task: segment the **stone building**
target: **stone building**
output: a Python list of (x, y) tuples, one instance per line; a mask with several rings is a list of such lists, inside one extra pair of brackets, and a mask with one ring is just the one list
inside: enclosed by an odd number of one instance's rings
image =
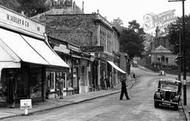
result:
[[(0, 6), (0, 35), (1, 33), (0, 40), (0, 54), (1, 52), (0, 61), (0, 105), (6, 105), (13, 107), (18, 106), (15, 104), (19, 104), (20, 100), (25, 99), (29, 99), (33, 102), (41, 101), (45, 100), (48, 95), (49, 91), (53, 92), (57, 92), (57, 81), (61, 78), (59, 74), (63, 72), (67, 72), (70, 68), (68, 64), (60, 58), (50, 46), (45, 35), (45, 26), (26, 17), (2, 6)], [(60, 86), (64, 82), (60, 81)]]
[(166, 48), (161, 45), (159, 46), (153, 50), (151, 52), (151, 64), (159, 64), (165, 66), (177, 66), (176, 62), (175, 61), (175, 60), (177, 56), (177, 55), (172, 54), (172, 52)]
[(150, 50), (149, 57), (151, 65), (153, 65), (154, 69), (156, 67), (159, 71), (162, 67), (162, 69), (167, 69), (172, 68), (173, 71), (173, 67), (177, 67), (176, 60), (177, 55), (173, 54), (171, 50), (173, 49), (173, 47), (169, 42), (167, 35), (166, 37), (167, 33), (161, 34), (160, 35), (159, 29), (157, 29), (156, 34), (156, 35), (150, 45)]
[[(67, 42), (74, 45), (78, 45), (80, 48), (85, 47), (98, 47), (102, 46), (104, 49), (102, 52), (96, 50), (96, 49), (90, 52), (81, 52), (83, 56), (84, 53), (94, 55), (94, 60), (90, 60), (86, 61), (86, 60), (80, 57), (80, 66), (78, 70), (79, 76), (80, 74), (79, 81), (79, 88), (85, 92), (89, 91), (89, 89), (96, 90), (103, 89), (107, 89), (114, 86), (118, 83), (118, 69), (122, 73), (126, 73), (118, 67), (119, 63), (119, 55), (118, 57), (119, 49), (119, 33), (116, 28), (115, 28), (103, 17), (98, 13), (87, 14), (81, 13), (72, 12), (68, 14), (64, 12), (60, 12), (58, 13), (51, 10), (33, 17), (35, 19), (46, 24), (46, 32), (49, 37), (58, 39), (58, 40)], [(70, 10), (68, 5), (66, 10)], [(58, 10), (62, 11), (63, 7)], [(75, 11), (75, 9), (72, 10)]]

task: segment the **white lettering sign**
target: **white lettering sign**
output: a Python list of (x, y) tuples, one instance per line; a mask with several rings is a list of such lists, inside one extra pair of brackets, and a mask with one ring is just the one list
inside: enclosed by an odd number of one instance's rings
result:
[(67, 49), (66, 45), (60, 44), (59, 46), (55, 46), (53, 49), (56, 51), (57, 51), (69, 54), (71, 52), (69, 51), (71, 50)]
[(39, 36), (43, 37), (43, 35), (45, 32), (45, 26), (30, 19), (20, 14), (8, 9), (4, 7), (0, 6), (0, 26), (5, 27), (9, 29), (13, 29), (12, 30), (27, 34), (37, 36), (37, 37)]
[(20, 101), (20, 109), (31, 109), (32, 107), (32, 103), (31, 99), (23, 99), (21, 100)]
[(14, 23), (18, 24), (22, 26), (29, 27), (29, 22), (23, 19), (19, 18), (16, 17), (11, 15), (7, 14), (7, 20), (9, 21), (16, 22)]

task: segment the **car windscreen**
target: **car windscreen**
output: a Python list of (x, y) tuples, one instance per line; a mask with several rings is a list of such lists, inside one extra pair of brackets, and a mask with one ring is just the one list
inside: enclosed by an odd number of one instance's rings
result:
[(179, 91), (178, 90), (178, 86), (177, 85), (167, 84), (161, 84), (161, 89), (164, 90), (175, 92)]

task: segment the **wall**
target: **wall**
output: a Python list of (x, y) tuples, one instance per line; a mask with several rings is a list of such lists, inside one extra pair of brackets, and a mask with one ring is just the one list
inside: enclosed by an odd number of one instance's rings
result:
[(104, 46), (104, 50), (110, 53), (114, 52), (112, 51), (118, 52), (119, 50), (119, 45), (118, 36), (116, 32), (111, 28), (111, 29), (105, 26), (101, 21), (97, 21), (97, 18), (98, 14), (68, 14), (64, 15), (47, 15), (46, 18), (46, 32), (50, 35), (56, 38), (75, 44), (80, 46), (93, 45), (93, 46), (98, 45), (99, 42), (97, 41), (100, 41), (100, 45)]
[(51, 35), (56, 38), (70, 42), (70, 43), (82, 46), (89, 45), (97, 45), (98, 42), (97, 41), (96, 35), (97, 27), (94, 23), (94, 15), (76, 14), (72, 15), (52, 15), (48, 15), (46, 19), (46, 30), (49, 35)]

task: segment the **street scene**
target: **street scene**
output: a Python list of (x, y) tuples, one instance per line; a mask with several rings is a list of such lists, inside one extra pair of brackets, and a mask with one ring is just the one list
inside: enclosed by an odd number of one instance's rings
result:
[(0, 120), (9, 121), (13, 120), (24, 121), (130, 121), (190, 121), (190, 35), (190, 1), (182, 0), (147, 0), (139, 1), (135, 0), (131, 1), (123, 0), (114, 1), (96, 0), (39, 0), (35, 1), (29, 0), (0, 0), (0, 106)]
[[(120, 91), (118, 93), (95, 99), (68, 106), (47, 111), (44, 111), (27, 116), (21, 116), (13, 118), (9, 118), (2, 121), (16, 121), (14, 120), (23, 121), (78, 121), (126, 121), (124, 120), (131, 121), (186, 121), (186, 119), (181, 106), (179, 106), (179, 110), (175, 110), (164, 106), (159, 108), (155, 108), (154, 105), (153, 95), (157, 88), (158, 79), (163, 77), (158, 76), (158, 74), (151, 71), (138, 68), (132, 68), (137, 74), (137, 78), (134, 85), (128, 89), (130, 100), (123, 99), (119, 101)], [(169, 75), (171, 77), (175, 75)], [(65, 98), (63, 101), (67, 101)]]

